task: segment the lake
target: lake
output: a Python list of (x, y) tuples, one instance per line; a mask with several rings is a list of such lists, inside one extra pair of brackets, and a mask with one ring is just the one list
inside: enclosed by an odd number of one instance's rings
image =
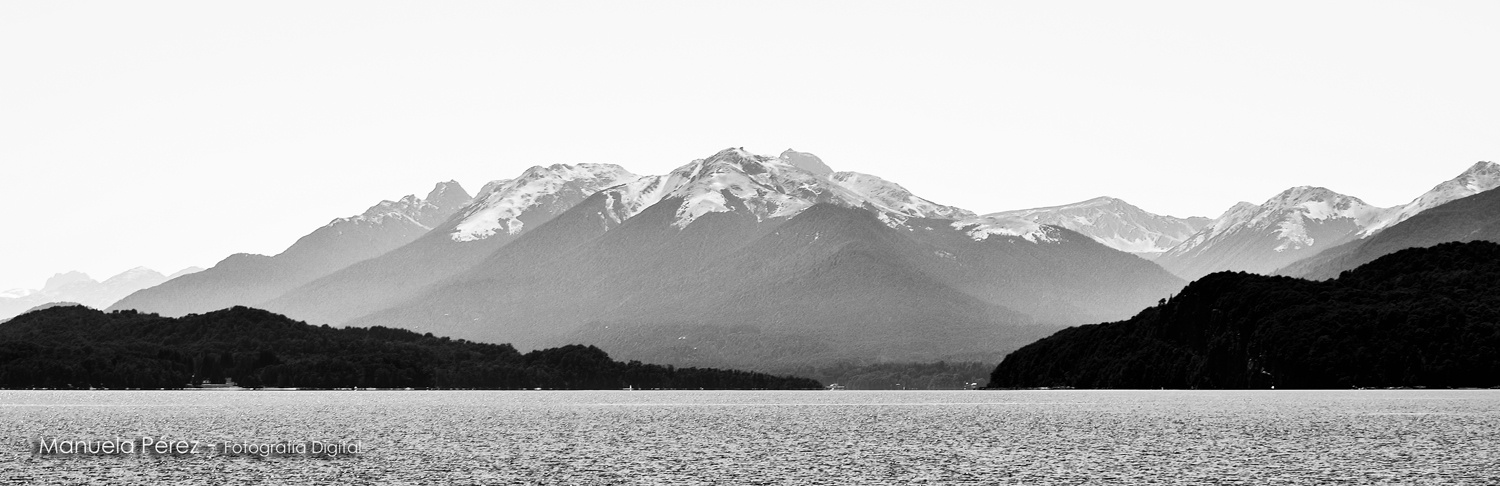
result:
[[(0, 391), (0, 481), (34, 484), (120, 483), (203, 484), (241, 483), (562, 484), (1133, 484), (1290, 484), (1349, 483), (1500, 484), (1500, 390), (1228, 391), (1052, 391), (712, 392), (666, 391), (494, 392), (474, 391)], [(198, 441), (203, 450), (190, 454), (37, 455), (34, 440), (140, 441), (143, 436), (155, 442)], [(335, 456), (210, 454), (206, 445), (230, 443), (255, 447), (310, 443), (359, 445), (361, 454)]]

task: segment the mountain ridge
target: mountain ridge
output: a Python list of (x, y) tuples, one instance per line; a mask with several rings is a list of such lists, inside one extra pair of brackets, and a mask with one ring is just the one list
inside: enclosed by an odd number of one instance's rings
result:
[(303, 283), (358, 261), (377, 256), (419, 237), (447, 218), (469, 200), (469, 196), (456, 181), (438, 182), (425, 199), (410, 195), (397, 200), (383, 200), (359, 215), (333, 219), (327, 224), (300, 238), (285, 250), (273, 256), (238, 253), (225, 258), (209, 269), (169, 280), (159, 285), (135, 292), (110, 306), (109, 311), (130, 309), (172, 316), (200, 313), (241, 305), (257, 305)]

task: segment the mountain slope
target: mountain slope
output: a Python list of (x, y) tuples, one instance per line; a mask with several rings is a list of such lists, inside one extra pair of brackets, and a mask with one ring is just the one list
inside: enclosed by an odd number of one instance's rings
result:
[(1127, 321), (1069, 328), (1011, 353), (992, 373), (990, 387), (1069, 386), (1083, 388), (1335, 388), (1409, 386), (1446, 387), (1486, 387), (1500, 385), (1500, 244), (1472, 242), (1405, 250), (1385, 256), (1329, 282), (1222, 272), (1197, 280), (1169, 301), (1146, 310)]
[[(82, 272), (69, 272), (55, 275), (47, 281), (41, 290), (13, 290), (0, 295), (0, 319), (9, 318), (37, 307), (59, 302), (67, 302), (97, 308), (106, 307), (134, 292), (160, 284), (169, 279), (160, 273), (143, 267), (138, 267), (126, 271), (100, 282), (94, 280)], [(192, 273), (193, 268), (188, 268), (175, 274)]]
[(1285, 191), (1258, 206), (1240, 202), (1213, 222), (1154, 261), (1184, 279), (1192, 280), (1217, 271), (1243, 271), (1268, 274), (1288, 264), (1357, 237), (1358, 233), (1383, 217), (1385, 210), (1371, 206), (1356, 198), (1340, 194), (1321, 187), (1300, 186)]
[(1153, 258), (1177, 245), (1210, 223), (1210, 219), (1202, 217), (1179, 218), (1153, 214), (1116, 198), (1100, 197), (1073, 204), (993, 213), (993, 216), (1018, 218), (1043, 224), (1061, 226), (1080, 233), (1112, 248), (1148, 258)]
[(1363, 238), (1401, 222), (1429, 209), (1463, 198), (1500, 187), (1500, 164), (1481, 161), (1472, 166), (1453, 179), (1441, 183), (1404, 206), (1394, 208), (1360, 233)]
[(1424, 210), (1367, 238), (1348, 242), (1292, 264), (1278, 271), (1278, 274), (1317, 280), (1335, 278), (1341, 273), (1373, 261), (1381, 257), (1404, 249), (1428, 247), (1447, 242), (1487, 241), (1500, 242), (1500, 191), (1487, 191)]
[(241, 305), (258, 305), (288, 290), (356, 262), (382, 254), (416, 239), (447, 219), (470, 201), (470, 197), (457, 182), (438, 183), (424, 200), (411, 195), (396, 201), (382, 201), (360, 215), (336, 219), (300, 239), (280, 254), (273, 256), (246, 254), (231, 255), (208, 270), (178, 277), (160, 285), (136, 292), (111, 306), (111, 310), (131, 309), (171, 316), (199, 313)]
[(492, 182), (472, 203), (422, 237), (382, 255), (360, 262), (283, 292), (263, 304), (267, 309), (312, 322), (338, 324), (389, 306), (411, 296), (433, 283), (466, 270), (518, 237), (556, 217), (602, 189), (636, 180), (637, 176), (614, 164), (557, 164), (531, 167), (516, 178)]
[(507, 339), (526, 349), (564, 342), (596, 342), (620, 357), (685, 364), (762, 367), (853, 358), (903, 360), (967, 356), (997, 357), (992, 346), (1013, 347), (1043, 331), (1038, 324), (1053, 324), (1008, 308), (1009, 304), (1049, 313), (1061, 323), (1097, 315), (1124, 316), (1180, 287), (1182, 282), (1149, 262), (1106, 247), (1066, 229), (1013, 220), (942, 217), (972, 214), (909, 195), (895, 185), (864, 176), (849, 186), (799, 167), (783, 157), (762, 157), (732, 148), (660, 176), (649, 176), (603, 190), (548, 223), (522, 235), (477, 265), (385, 310), (353, 320), (351, 324), (403, 327), (479, 340)]

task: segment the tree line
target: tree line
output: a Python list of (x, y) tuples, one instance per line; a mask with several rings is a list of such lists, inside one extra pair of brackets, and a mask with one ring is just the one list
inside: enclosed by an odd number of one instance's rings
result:
[(684, 368), (614, 360), (597, 347), (576, 345), (520, 353), (512, 345), (481, 343), (383, 327), (343, 328), (310, 325), (263, 310), (241, 307), (175, 318), (131, 311), (103, 312), (78, 305), (34, 311), (0, 324), (0, 388), (86, 389), (91, 388), (130, 389), (183, 388), (190, 384), (234, 382), (245, 387), (475, 389), (620, 389), (817, 389), (822, 385), (811, 379), (715, 368)]
[(1177, 295), (1125, 321), (1068, 328), (1009, 354), (991, 373), (989, 387), (1166, 388), (1215, 388), (1493, 387), (1500, 384), (1500, 244), (1480, 241), (1403, 250), (1383, 257), (1327, 282), (1229, 272), (1214, 273), (1190, 284)]

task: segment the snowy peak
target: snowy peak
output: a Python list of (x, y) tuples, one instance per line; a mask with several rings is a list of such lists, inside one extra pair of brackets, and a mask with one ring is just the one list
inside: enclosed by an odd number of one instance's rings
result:
[(864, 198), (883, 206), (912, 217), (943, 219), (964, 219), (976, 217), (973, 212), (959, 208), (941, 205), (916, 196), (898, 184), (873, 175), (845, 171), (830, 174), (831, 180)]
[(1308, 231), (1308, 223), (1342, 219), (1351, 220), (1358, 229), (1363, 229), (1380, 218), (1386, 210), (1367, 204), (1355, 197), (1343, 195), (1321, 187), (1300, 186), (1285, 191), (1263, 204), (1257, 213), (1246, 225), (1252, 228), (1265, 228), (1274, 226), (1278, 237), (1285, 242), (1276, 247), (1276, 252), (1310, 247), (1319, 243)]
[(901, 227), (912, 217), (947, 219), (974, 217), (971, 212), (934, 203), (916, 196), (898, 185), (873, 176), (849, 172), (820, 174), (804, 168), (815, 156), (799, 153), (770, 157), (752, 154), (741, 148), (730, 148), (680, 167), (666, 175), (646, 177), (606, 190), (606, 211), (608, 218), (617, 222), (625, 220), (662, 201), (680, 199), (673, 226), (683, 228), (707, 213), (732, 211), (742, 206), (760, 220), (791, 217), (814, 205), (822, 203), (869, 210), (890, 227)]
[(682, 198), (674, 225), (681, 229), (706, 213), (731, 211), (728, 197), (738, 198), (758, 219), (790, 217), (815, 204), (822, 202), (841, 203), (846, 206), (859, 206), (857, 196), (826, 179), (782, 159), (754, 155), (740, 148), (722, 150), (709, 158), (695, 161), (679, 168), (668, 175), (664, 189), (669, 188), (662, 199)]
[(1103, 244), (1119, 250), (1148, 256), (1158, 254), (1182, 242), (1209, 222), (1206, 218), (1192, 218), (1184, 219), (1150, 213), (1119, 199), (1105, 196), (1071, 204), (1000, 212), (988, 216), (1015, 218), (1040, 224), (1060, 226), (1083, 234)]
[(491, 181), (483, 185), (479, 191), (475, 194), (474, 199), (476, 200), (482, 200), (496, 189), (510, 183), (514, 179), (502, 179)]
[(395, 221), (407, 222), (428, 230), (440, 223), (460, 207), (468, 203), (470, 197), (456, 181), (440, 182), (429, 193), (427, 199), (422, 199), (413, 194), (407, 195), (396, 201), (384, 200), (369, 208), (360, 215), (334, 219), (324, 227), (334, 227), (344, 225), (367, 225), (376, 226)]
[(495, 181), (486, 185), (479, 198), (462, 212), (456, 225), (448, 234), (453, 241), (465, 242), (485, 239), (500, 233), (514, 235), (524, 231), (524, 225), (520, 218), (529, 211), (539, 208), (555, 213), (568, 209), (544, 207), (556, 202), (561, 195), (567, 194), (584, 198), (606, 188), (637, 180), (638, 176), (615, 164), (584, 163), (580, 164), (556, 164), (549, 166), (533, 166), (514, 179)]
[(806, 171), (823, 176), (830, 176), (834, 171), (819, 158), (811, 153), (798, 152), (791, 149), (786, 149), (778, 158)]
[(1232, 206), (1202, 230), (1200, 234), (1212, 237), (1225, 233), (1232, 228), (1236, 228), (1245, 224), (1255, 217), (1260, 210), (1260, 206), (1249, 202), (1241, 201)]
[(1500, 187), (1500, 165), (1493, 162), (1481, 161), (1472, 166), (1455, 178), (1437, 185), (1427, 192), (1405, 205), (1394, 208), (1388, 212), (1378, 221), (1368, 227), (1360, 233), (1360, 237), (1366, 237), (1386, 228), (1392, 226), (1428, 209), (1459, 199)]
[(1284, 191), (1262, 205), (1262, 215), (1271, 215), (1281, 211), (1291, 211), (1300, 213), (1312, 219), (1322, 220), (1334, 217), (1352, 218), (1365, 223), (1379, 216), (1381, 209), (1367, 204), (1355, 197), (1343, 195), (1322, 187), (1300, 186)]
[(1466, 189), (1475, 192), (1483, 192), (1495, 188), (1497, 179), (1500, 180), (1500, 164), (1488, 161), (1479, 161), (1451, 182), (1460, 185)]
[[(1207, 273), (1203, 267), (1188, 273), (1184, 269), (1194, 264), (1174, 260), (1201, 258), (1204, 253), (1233, 252), (1234, 256), (1226, 254), (1208, 260), (1264, 263), (1283, 258), (1247, 254), (1257, 251), (1238, 246), (1250, 241), (1269, 241), (1267, 250), (1272, 254), (1290, 253), (1316, 247), (1321, 248), (1346, 240), (1380, 219), (1386, 210), (1366, 204), (1360, 199), (1338, 193), (1323, 187), (1299, 186), (1285, 190), (1259, 205), (1243, 202), (1236, 204), (1211, 223), (1183, 242), (1164, 254), (1163, 265), (1174, 265), (1180, 276), (1195, 278)], [(1255, 265), (1221, 266), (1212, 270), (1235, 269), (1260, 269)], [(1227, 250), (1232, 247), (1241, 249)]]

